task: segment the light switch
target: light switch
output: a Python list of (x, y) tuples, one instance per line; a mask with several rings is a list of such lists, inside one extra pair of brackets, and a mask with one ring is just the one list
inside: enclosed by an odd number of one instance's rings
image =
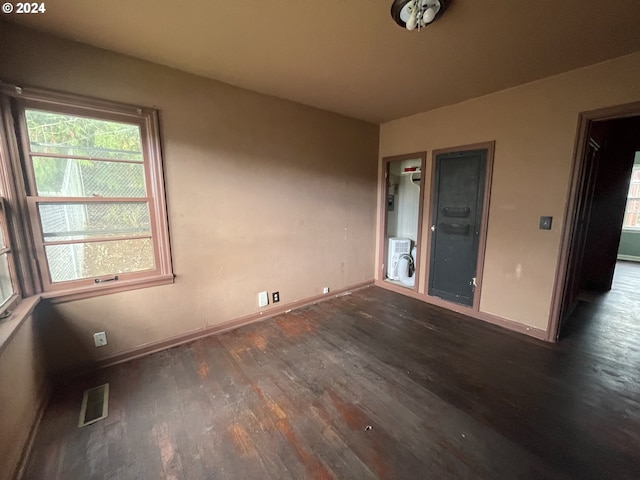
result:
[(552, 217), (550, 216), (541, 216), (540, 218), (539, 229), (544, 230), (551, 230), (552, 224)]

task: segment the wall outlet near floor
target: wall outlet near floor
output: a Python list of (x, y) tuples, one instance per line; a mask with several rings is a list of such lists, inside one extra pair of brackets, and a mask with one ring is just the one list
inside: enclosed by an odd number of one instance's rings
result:
[(263, 292), (259, 292), (258, 297), (258, 303), (259, 307), (263, 307), (267, 306), (269, 302), (268, 297), (268, 293), (269, 292), (265, 291)]
[(273, 292), (272, 295), (272, 299), (273, 303), (276, 303), (280, 301), (279, 292)]
[(94, 333), (93, 338), (94, 336), (94, 342), (96, 347), (99, 347), (107, 345), (107, 341), (106, 334), (105, 332), (96, 332), (98, 333)]
[(326, 294), (328, 294), (330, 290), (329, 287), (324, 287), (323, 289), (323, 293)]

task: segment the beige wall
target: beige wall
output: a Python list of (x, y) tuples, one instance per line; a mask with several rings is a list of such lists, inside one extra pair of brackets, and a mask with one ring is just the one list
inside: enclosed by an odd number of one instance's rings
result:
[[(159, 108), (164, 151), (165, 175), (175, 284), (61, 304), (55, 308), (59, 319), (50, 321), (52, 335), (60, 331), (52, 350), (56, 367), (66, 367), (91, 358), (99, 359), (152, 342), (257, 312), (257, 293), (262, 290), (280, 291), (281, 305), (321, 294), (323, 286), (338, 289), (373, 279), (374, 259), (378, 126), (241, 89), (140, 60), (44, 35), (9, 24), (0, 26), (3, 61), (0, 65), (0, 79), (21, 84)], [(98, 350), (92, 346), (92, 332), (106, 330), (109, 344)]]
[(10, 479), (21, 457), (22, 452), (37, 414), (41, 401), (46, 394), (45, 389), (45, 379), (43, 357), (40, 353), (40, 346), (35, 326), (35, 316), (29, 316), (22, 324), (9, 342), (0, 352), (0, 479)]
[[(480, 311), (543, 330), (547, 329), (555, 274), (559, 256), (561, 235), (578, 123), (578, 116), (581, 112), (640, 100), (640, 52), (484, 97), (383, 124), (380, 133), (380, 157), (428, 150), (427, 171), (431, 171), (431, 152), (435, 149), (495, 140), (496, 145), (483, 285)], [(552, 231), (538, 230), (538, 222), (541, 215), (554, 216)], [(423, 238), (428, 239), (428, 224), (424, 220)], [(423, 275), (419, 290), (424, 293), (426, 280)], [(422, 255), (422, 267), (424, 272), (427, 255)], [(426, 192), (427, 203), (431, 193)], [(428, 246), (425, 240), (423, 250)]]

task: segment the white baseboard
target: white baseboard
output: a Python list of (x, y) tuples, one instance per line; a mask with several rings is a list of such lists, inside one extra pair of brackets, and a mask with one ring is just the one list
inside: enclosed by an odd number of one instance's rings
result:
[(617, 257), (618, 260), (628, 261), (635, 262), (640, 262), (640, 257), (636, 256), (624, 255), (620, 255), (620, 253)]

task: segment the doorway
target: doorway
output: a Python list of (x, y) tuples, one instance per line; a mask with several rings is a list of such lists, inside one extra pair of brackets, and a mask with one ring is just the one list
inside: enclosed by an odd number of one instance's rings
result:
[(382, 278), (384, 282), (408, 290), (417, 291), (419, 274), (419, 261), (422, 226), (422, 208), (424, 196), (424, 175), (426, 152), (383, 158), (384, 183), (383, 196), (384, 213), (382, 239)]
[(640, 103), (581, 115), (580, 133), (572, 184), (570, 209), (567, 214), (567, 224), (571, 226), (563, 240), (564, 276), (554, 300), (554, 309), (549, 330), (550, 340), (559, 340), (580, 300), (588, 301), (611, 290), (619, 254), (623, 225), (637, 218), (625, 213), (634, 163), (640, 150)]

